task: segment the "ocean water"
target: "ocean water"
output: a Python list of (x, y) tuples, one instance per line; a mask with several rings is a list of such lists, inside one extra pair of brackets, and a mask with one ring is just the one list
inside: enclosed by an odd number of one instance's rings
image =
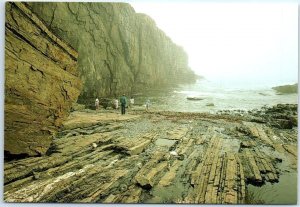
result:
[[(275, 84), (267, 83), (263, 85), (229, 84), (223, 84), (205, 80), (198, 80), (195, 84), (181, 85), (172, 89), (160, 89), (149, 91), (146, 93), (135, 96), (136, 103), (139, 105), (143, 105), (148, 98), (151, 102), (151, 108), (157, 110), (161, 110), (185, 112), (209, 112), (213, 113), (222, 110), (237, 110), (235, 109), (245, 110), (258, 109), (264, 106), (271, 106), (279, 104), (298, 104), (298, 94), (290, 94), (278, 95), (272, 87), (281, 85), (292, 84), (295, 83), (283, 83)], [(279, 182), (274, 184), (268, 183), (260, 187), (248, 185), (248, 191), (252, 196), (253, 202), (257, 204), (296, 204), (297, 200), (297, 173), (293, 171), (290, 173), (281, 174)], [(195, 101), (191, 100), (187, 100), (187, 97), (201, 97), (204, 99)], [(212, 103), (215, 106), (207, 106)]]
[[(205, 80), (198, 80), (195, 84), (183, 85), (178, 86), (178, 87), (166, 90), (165, 89), (149, 91), (146, 93), (135, 96), (136, 104), (143, 105), (148, 98), (151, 103), (151, 108), (158, 110), (163, 110), (185, 112), (215, 112), (219, 110), (232, 110), (239, 109), (244, 110), (257, 109), (267, 105), (268, 106), (284, 103), (296, 104), (298, 101), (298, 94), (291, 94), (279, 95), (271, 88), (278, 85), (250, 85), (252, 86), (244, 85), (228, 85)], [(204, 100), (188, 100), (187, 97), (200, 97)]]

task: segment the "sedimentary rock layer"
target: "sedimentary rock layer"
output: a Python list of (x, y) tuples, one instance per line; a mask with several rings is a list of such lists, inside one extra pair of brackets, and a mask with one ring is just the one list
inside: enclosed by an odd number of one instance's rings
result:
[(76, 102), (82, 86), (77, 70), (77, 59), (78, 55), (76, 51), (52, 33), (36, 15), (31, 12), (23, 3), (6, 3), (5, 40), (5, 146), (5, 150), (10, 154), (19, 154), (36, 155), (45, 154), (51, 143), (53, 135), (66, 117), (73, 102)]
[(297, 172), (297, 129), (278, 129), (274, 127), (270, 128), (264, 124), (249, 121), (246, 115), (237, 120), (235, 115), (223, 116), (219, 115), (193, 114), (176, 113), (165, 115), (157, 113), (141, 113), (137, 112), (123, 116), (113, 112), (99, 113), (91, 111), (73, 112), (64, 126), (64, 130), (59, 133), (53, 143), (50, 155), (6, 162), (4, 166), (4, 201), (9, 202), (81, 202), (104, 203), (188, 203), (223, 204), (241, 204), (246, 202), (247, 196), (247, 184), (262, 185), (268, 182), (278, 182), (284, 171)]
[(83, 90), (80, 96), (80, 100), (83, 101), (87, 98), (99, 96), (117, 96), (124, 92), (127, 94), (155, 87), (161, 87), (172, 84), (191, 82), (195, 80), (195, 75), (188, 66), (188, 59), (186, 54), (182, 48), (173, 43), (171, 39), (162, 31), (158, 28), (153, 20), (145, 14), (136, 13), (130, 5), (125, 3), (90, 3), (68, 2), (53, 3), (45, 2), (34, 2), (29, 4), (33, 11), (37, 13), (53, 31), (73, 46), (79, 53), (78, 63), (82, 81), (84, 82)]

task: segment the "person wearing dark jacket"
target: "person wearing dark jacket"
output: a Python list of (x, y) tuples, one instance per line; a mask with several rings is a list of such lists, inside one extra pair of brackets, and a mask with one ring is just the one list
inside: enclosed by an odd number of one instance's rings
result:
[(120, 99), (121, 107), (121, 113), (122, 115), (125, 114), (126, 101), (126, 97), (125, 94), (123, 94)]

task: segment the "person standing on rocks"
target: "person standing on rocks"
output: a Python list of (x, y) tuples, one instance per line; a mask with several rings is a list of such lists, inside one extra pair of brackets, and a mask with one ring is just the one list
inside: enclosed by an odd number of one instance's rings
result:
[(100, 99), (96, 98), (95, 103), (96, 110), (100, 109), (99, 108), (99, 100)]
[(126, 98), (125, 94), (123, 94), (120, 99), (121, 107), (121, 114), (124, 115), (125, 113), (126, 102)]
[(119, 101), (116, 97), (114, 100), (114, 108), (116, 109), (120, 108), (118, 107), (119, 105)]
[(145, 104), (146, 110), (147, 111), (148, 111), (150, 106), (150, 100), (148, 98)]
[(134, 98), (132, 96), (130, 99), (130, 106), (129, 104), (130, 108), (133, 108), (134, 102)]

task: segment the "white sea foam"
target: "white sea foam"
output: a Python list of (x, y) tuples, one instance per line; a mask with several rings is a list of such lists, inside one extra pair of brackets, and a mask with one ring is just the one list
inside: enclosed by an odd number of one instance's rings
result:
[[(259, 85), (255, 87), (242, 87), (226, 85), (222, 85), (218, 83), (214, 83), (209, 81), (198, 81), (196, 84), (182, 85), (171, 92), (166, 94), (155, 94), (152, 98), (154, 103), (152, 107), (159, 110), (164, 110), (188, 112), (214, 112), (220, 110), (230, 110), (239, 109), (248, 110), (256, 108), (260, 108), (265, 105), (271, 106), (280, 103), (297, 103), (298, 98), (297, 94), (277, 95), (275, 91), (271, 89), (272, 86), (268, 87)], [(187, 97), (204, 97), (204, 100), (187, 100)], [(209, 103), (213, 103), (215, 106), (205, 106)]]

